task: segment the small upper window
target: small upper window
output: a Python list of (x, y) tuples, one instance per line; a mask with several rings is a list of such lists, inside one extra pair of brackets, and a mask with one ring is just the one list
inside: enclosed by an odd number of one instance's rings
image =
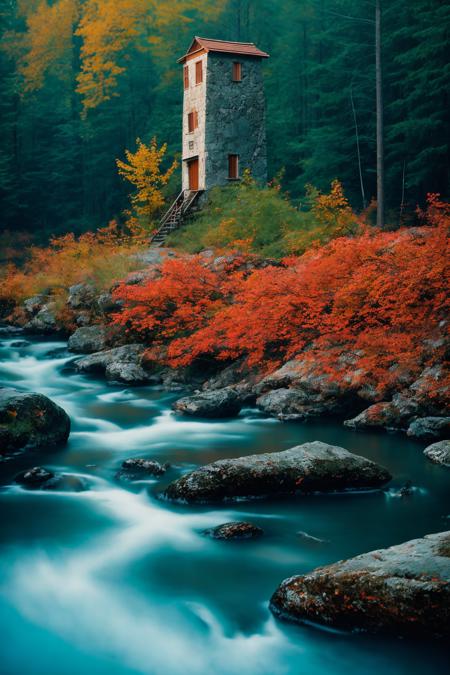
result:
[(239, 178), (239, 155), (235, 154), (229, 154), (228, 157), (228, 178), (235, 180)]
[(184, 78), (184, 89), (188, 89), (189, 87), (189, 66), (185, 64), (183, 72)]
[(188, 132), (191, 133), (198, 127), (198, 115), (197, 111), (193, 111), (189, 113), (188, 114)]
[(232, 73), (232, 77), (234, 82), (240, 82), (242, 79), (242, 64), (239, 62), (234, 62), (233, 64)]
[(196, 84), (202, 83), (203, 81), (203, 63), (202, 61), (198, 61), (195, 65), (196, 80)]

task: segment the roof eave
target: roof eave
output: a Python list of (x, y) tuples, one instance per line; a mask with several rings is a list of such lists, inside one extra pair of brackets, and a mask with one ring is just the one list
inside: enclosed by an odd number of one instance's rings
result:
[(186, 61), (187, 58), (200, 52), (206, 52), (210, 51), (203, 47), (193, 51), (189, 51), (183, 56), (179, 59), (178, 58), (177, 63), (181, 63)]
[(191, 57), (199, 53), (211, 53), (230, 54), (234, 54), (250, 58), (270, 58), (270, 56), (267, 52), (252, 53), (236, 51), (231, 51), (224, 49), (213, 49), (205, 47), (202, 47), (198, 49), (187, 53), (177, 60), (177, 63), (184, 63), (188, 57)]

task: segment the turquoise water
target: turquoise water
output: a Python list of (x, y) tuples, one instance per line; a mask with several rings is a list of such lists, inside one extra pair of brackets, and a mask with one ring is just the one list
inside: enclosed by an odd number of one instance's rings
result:
[[(448, 657), (442, 645), (338, 633), (280, 623), (268, 612), (268, 598), (282, 579), (327, 563), (440, 530), (449, 529), (450, 497), (446, 470), (423, 460), (422, 445), (399, 435), (354, 433), (335, 423), (283, 424), (248, 410), (232, 421), (197, 421), (174, 418), (169, 409), (174, 396), (146, 387), (126, 389), (72, 374), (67, 367), (73, 357), (65, 351), (65, 343), (37, 341), (15, 348), (13, 339), (4, 339), (0, 347), (0, 384), (46, 394), (65, 408), (73, 420), (72, 432), (67, 448), (0, 463), (0, 675), (18, 675), (247, 674), (354, 675), (382, 671), (384, 675), (439, 673), (445, 670)], [(341, 445), (388, 466), (395, 479), (386, 491), (344, 496), (315, 496), (279, 502), (259, 502), (213, 507), (172, 506), (156, 498), (163, 486), (184, 471), (217, 458), (284, 449), (314, 439)], [(14, 473), (37, 464), (82, 475), (91, 488), (82, 493), (28, 492), (13, 484)], [(126, 486), (115, 484), (113, 475), (124, 458), (147, 456), (174, 465), (165, 477)], [(251, 542), (216, 542), (202, 537), (201, 530), (234, 519), (251, 520), (265, 529), (265, 537)], [(415, 491), (409, 499), (396, 496), (396, 490), (411, 478)], [(308, 542), (297, 535), (302, 530), (325, 541), (321, 544)]]

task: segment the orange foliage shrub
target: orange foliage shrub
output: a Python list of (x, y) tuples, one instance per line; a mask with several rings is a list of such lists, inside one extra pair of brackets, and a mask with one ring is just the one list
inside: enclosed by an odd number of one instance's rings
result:
[[(172, 365), (186, 365), (203, 356), (225, 359), (245, 357), (249, 365), (275, 366), (307, 349), (303, 356), (312, 359), (328, 372), (340, 376), (346, 367), (349, 385), (369, 384), (382, 392), (401, 380), (410, 381), (429, 363), (443, 358), (445, 346), (442, 339), (448, 308), (448, 230), (450, 222), (449, 206), (431, 194), (425, 218), (426, 227), (387, 233), (372, 230), (355, 237), (341, 237), (320, 248), (286, 261), (285, 267), (268, 267), (245, 274), (239, 264), (216, 271), (201, 255), (169, 261), (162, 267), (160, 277), (142, 286), (121, 287), (117, 292), (126, 304), (115, 320), (154, 342), (167, 345), (167, 360)], [(343, 365), (351, 356), (351, 367)]]
[(137, 249), (139, 242), (122, 234), (113, 221), (108, 227), (84, 234), (78, 237), (71, 233), (52, 239), (48, 247), (31, 247), (28, 260), (19, 268), (13, 265), (7, 266), (0, 280), (0, 298), (18, 303), (26, 298), (42, 292), (51, 292), (54, 298), (65, 295), (69, 287), (74, 284), (87, 281), (100, 290), (107, 288), (112, 282), (138, 267), (138, 263), (130, 257)]

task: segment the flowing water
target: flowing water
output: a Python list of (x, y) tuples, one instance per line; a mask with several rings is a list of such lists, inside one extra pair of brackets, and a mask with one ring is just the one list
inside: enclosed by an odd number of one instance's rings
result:
[[(194, 421), (173, 417), (169, 406), (175, 397), (148, 387), (128, 389), (72, 374), (66, 367), (72, 358), (63, 342), (33, 341), (23, 346), (14, 339), (4, 339), (0, 346), (0, 384), (45, 394), (66, 409), (73, 422), (68, 447), (11, 460), (0, 465), (0, 675), (20, 675), (245, 674), (356, 675), (378, 671), (386, 675), (440, 673), (448, 664), (442, 645), (341, 633), (280, 623), (268, 612), (269, 597), (283, 578), (350, 556), (449, 528), (450, 500), (446, 470), (424, 461), (421, 445), (399, 435), (354, 433), (338, 424), (283, 424), (249, 409), (230, 421)], [(288, 501), (241, 503), (219, 507), (173, 506), (156, 498), (162, 487), (182, 472), (215, 459), (271, 450), (282, 450), (315, 439), (339, 445), (386, 465), (395, 477), (387, 491), (352, 495), (312, 496)], [(38, 464), (83, 476), (90, 490), (76, 493), (26, 491), (13, 483), (15, 472)], [(114, 473), (124, 459), (139, 456), (170, 462), (173, 468), (162, 478), (124, 486), (114, 482)], [(233, 519), (250, 520), (266, 530), (263, 539), (246, 542), (217, 542), (204, 537), (201, 530)], [(410, 478), (415, 486), (412, 496), (400, 498), (396, 491)], [(306, 532), (324, 543), (302, 538), (297, 532)]]

